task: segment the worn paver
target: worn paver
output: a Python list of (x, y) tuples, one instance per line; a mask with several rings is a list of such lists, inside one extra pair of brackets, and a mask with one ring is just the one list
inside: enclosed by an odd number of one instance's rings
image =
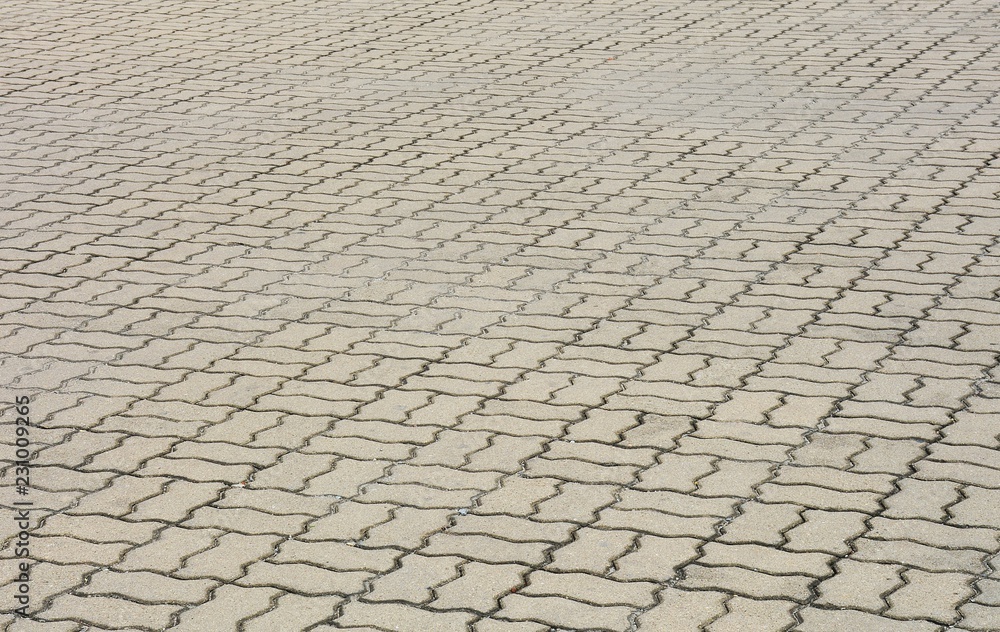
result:
[(1000, 9), (989, 0), (551, 0), (519, 3), (494, 0), (0, 1), (0, 338), (1, 402), (0, 632), (92, 631), (748, 632), (997, 632), (1000, 623)]

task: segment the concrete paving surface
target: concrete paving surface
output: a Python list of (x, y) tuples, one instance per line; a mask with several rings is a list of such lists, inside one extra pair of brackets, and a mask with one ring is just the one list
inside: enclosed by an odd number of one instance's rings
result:
[(333, 632), (780, 632), (1000, 631), (1000, 303), (1000, 5), (981, 0), (0, 0), (0, 328), (3, 460), (0, 517), (0, 629), (4, 632)]

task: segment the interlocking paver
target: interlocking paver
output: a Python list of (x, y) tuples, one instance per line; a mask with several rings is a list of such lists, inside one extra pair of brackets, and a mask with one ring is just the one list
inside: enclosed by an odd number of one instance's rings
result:
[(471, 610), (482, 613), (493, 611), (496, 607), (499, 598), (519, 588), (524, 582), (523, 576), (528, 571), (528, 567), (516, 565), (504, 565), (469, 562), (457, 567), (460, 576), (433, 589), (434, 599), (428, 606), (442, 610), (459, 609)]
[(257, 616), (244, 621), (240, 627), (248, 632), (264, 632), (278, 628), (307, 629), (331, 617), (344, 599), (337, 597), (326, 597), (306, 596), (288, 593), (278, 597), (273, 608)]
[(853, 629), (862, 629), (875, 627), (886, 632), (939, 632), (942, 628), (938, 625), (931, 622), (918, 620), (900, 621), (848, 609), (838, 610), (807, 609), (801, 613), (803, 622), (800, 628), (804, 632), (832, 632), (836, 630)]
[(653, 630), (664, 629), (695, 632), (702, 629), (706, 625), (720, 618), (725, 612), (727, 597), (725, 593), (710, 591), (696, 591), (690, 592), (668, 587), (660, 592), (658, 605), (641, 615), (638, 620), (638, 630)]
[(234, 582), (242, 586), (272, 587), (300, 595), (310, 595), (351, 594), (361, 591), (365, 581), (373, 577), (372, 573), (360, 571), (334, 571), (307, 564), (275, 564), (265, 561), (260, 561), (250, 566), (246, 574)]
[(68, 619), (88, 624), (95, 624), (106, 629), (164, 628), (171, 624), (172, 617), (180, 608), (175, 605), (154, 605), (142, 604), (124, 599), (94, 595), (83, 597), (67, 595), (56, 598), (43, 616), (55, 619)]
[(243, 621), (259, 615), (271, 609), (271, 604), (281, 594), (277, 589), (269, 588), (243, 587), (224, 585), (213, 592), (209, 601), (180, 613), (178, 623), (171, 628), (178, 630), (200, 630), (210, 626), (218, 629), (237, 630)]
[(399, 560), (400, 568), (396, 571), (372, 581), (372, 589), (364, 599), (371, 601), (403, 601), (411, 603), (427, 603), (432, 597), (434, 588), (456, 578), (459, 572), (458, 568), (465, 560), (459, 557), (449, 556), (429, 557), (418, 555), (407, 555)]

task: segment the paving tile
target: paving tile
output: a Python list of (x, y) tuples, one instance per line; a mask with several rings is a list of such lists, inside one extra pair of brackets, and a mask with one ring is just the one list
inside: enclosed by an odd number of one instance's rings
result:
[[(34, 615), (41, 611), (46, 601), (58, 596), (63, 595), (84, 583), (87, 576), (97, 570), (96, 566), (74, 564), (68, 565), (48, 563), (44, 561), (38, 561), (29, 568), (31, 600), (38, 600), (33, 604), (27, 604), (27, 614)], [(24, 583), (10, 583), (20, 579), (21, 569), (12, 565), (4, 578), (5, 584), (1, 590), (3, 597), (13, 603), (21, 604), (17, 597), (21, 595), (20, 587)]]
[[(277, 553), (267, 559), (276, 563), (307, 563), (335, 571), (353, 571), (384, 572), (393, 567), (396, 561), (402, 554), (398, 550), (386, 549), (364, 548), (346, 544), (325, 542), (321, 543), (301, 542), (294, 540), (289, 540), (277, 546)], [(259, 555), (258, 559), (268, 556)]]
[(64, 595), (55, 599), (52, 604), (46, 611), (46, 618), (69, 619), (104, 627), (108, 629), (147, 628), (164, 628), (169, 625), (173, 616), (181, 607), (174, 605), (161, 604), (157, 605), (140, 604), (124, 599), (91, 595), (80, 597), (72, 595)]
[(370, 601), (400, 601), (418, 604), (429, 602), (433, 595), (432, 592), (436, 586), (455, 579), (459, 573), (458, 567), (465, 561), (461, 558), (451, 556), (429, 557), (418, 555), (406, 555), (399, 560), (400, 567), (372, 581), (372, 590), (364, 597)]
[(809, 576), (792, 574), (780, 575), (773, 575), (735, 566), (707, 566), (693, 564), (685, 567), (685, 578), (678, 583), (678, 587), (699, 590), (711, 589), (722, 590), (755, 599), (784, 599), (802, 602), (809, 598), (810, 592), (809, 587), (812, 582)]
[(998, 617), (999, 614), (996, 607), (987, 606), (983, 606), (976, 604), (968, 604), (961, 609), (963, 617), (957, 629), (970, 630), (986, 630), (997, 625)]
[(720, 542), (735, 543), (753, 543), (773, 545), (782, 544), (786, 539), (790, 528), (803, 522), (802, 508), (787, 504), (774, 504), (750, 503), (740, 507), (740, 514), (723, 527), (723, 533), (719, 539)]
[(110, 485), (86, 496), (70, 513), (77, 514), (95, 514), (116, 517), (120, 517), (131, 512), (135, 506), (144, 501), (160, 494), (167, 479), (143, 478), (128, 476), (121, 476), (111, 481)]
[(373, 604), (361, 602), (352, 602), (343, 607), (342, 613), (337, 619), (339, 628), (344, 625), (349, 629), (353, 626), (373, 625), (370, 629), (380, 630), (393, 629), (410, 632), (433, 629), (445, 632), (460, 632), (467, 629), (467, 625), (475, 619), (474, 615), (464, 612), (429, 612), (409, 605), (392, 603), (383, 603)]
[(212, 507), (203, 507), (194, 511), (188, 519), (180, 524), (192, 528), (215, 528), (224, 530), (228, 532), (252, 535), (264, 534), (293, 535), (302, 532), (306, 523), (311, 517), (303, 515), (276, 515), (248, 508), (223, 509)]
[(527, 576), (527, 585), (517, 590), (519, 595), (537, 596), (563, 596), (581, 602), (604, 606), (620, 605), (641, 608), (652, 606), (656, 602), (652, 595), (659, 589), (656, 584), (649, 582), (618, 582), (582, 573), (555, 573), (544, 571), (534, 571)]
[(726, 603), (729, 598), (725, 593), (710, 591), (684, 591), (668, 587), (662, 590), (659, 596), (659, 604), (638, 617), (638, 629), (643, 630), (665, 629), (694, 632), (703, 629), (704, 625), (720, 618), (726, 611)]
[[(325, 454), (300, 453), (286, 456), (281, 462), (271, 467), (280, 468), (274, 475), (281, 476), (296, 476), (296, 482), (304, 479), (305, 486), (301, 493), (308, 496), (353, 496), (359, 493), (362, 486), (382, 477), (389, 465), (387, 461), (340, 458)], [(267, 481), (261, 480), (261, 487), (267, 485)]]
[(373, 577), (373, 573), (361, 571), (334, 571), (307, 564), (276, 564), (265, 561), (251, 563), (245, 575), (236, 580), (237, 585), (249, 587), (270, 587), (306, 596), (337, 595), (345, 595), (361, 592), (365, 581)]
[(945, 550), (912, 541), (886, 541), (861, 538), (854, 543), (857, 552), (853, 557), (860, 560), (890, 563), (901, 563), (931, 572), (957, 572), (976, 573), (982, 566), (985, 555), (981, 552), (968, 549), (953, 549)]
[(477, 632), (542, 632), (551, 628), (545, 624), (534, 622), (525, 622), (503, 621), (492, 619), (483, 619), (474, 624), (473, 629)]
[(452, 518), (452, 526), (448, 529), (451, 534), (482, 534), (506, 539), (516, 542), (550, 542), (557, 543), (569, 541), (577, 525), (569, 522), (535, 521), (518, 517), (502, 516), (483, 516), (475, 514), (461, 515)]
[(971, 578), (967, 575), (955, 573), (930, 573), (914, 569), (906, 571), (901, 575), (905, 583), (886, 598), (891, 607), (886, 611), (887, 615), (904, 619), (925, 619), (945, 624), (953, 623), (959, 619), (958, 607), (974, 594), (969, 584)]
[(88, 583), (77, 590), (80, 595), (99, 595), (124, 597), (130, 601), (151, 604), (174, 603), (196, 604), (208, 600), (209, 592), (219, 586), (218, 582), (210, 580), (183, 580), (148, 572), (125, 572), (109, 570), (102, 570), (90, 577)]
[(516, 594), (507, 596), (501, 600), (501, 609), (494, 617), (516, 621), (534, 621), (558, 628), (624, 631), (628, 626), (627, 619), (631, 609), (619, 606), (596, 606), (575, 601), (561, 597), (532, 597)]
[(77, 534), (87, 533), (89, 540), (93, 543), (121, 543), (144, 544), (153, 540), (162, 525), (148, 522), (131, 522), (97, 515), (79, 516), (61, 515), (57, 514), (48, 518), (43, 526), (37, 528), (34, 532), (41, 536), (54, 536), (73, 537)]
[[(245, 568), (253, 562), (272, 553), (280, 540), (279, 536), (267, 535), (246, 535), (224, 532), (213, 542), (211, 547), (207, 547), (185, 557), (180, 567), (174, 571), (177, 577), (190, 579), (209, 578), (230, 581), (242, 575)], [(220, 531), (212, 530), (216, 535)]]
[(963, 526), (979, 526), (996, 528), (997, 522), (995, 514), (990, 511), (989, 507), (994, 504), (999, 495), (998, 490), (972, 486), (966, 486), (961, 488), (961, 500), (947, 509), (955, 524)]
[(491, 612), (497, 608), (498, 600), (503, 596), (517, 589), (525, 582), (523, 578), (529, 567), (511, 564), (490, 564), (475, 562), (468, 562), (458, 566), (459, 576), (438, 586), (432, 590), (435, 599), (427, 605), (432, 608), (446, 610), (465, 609), (483, 613)]
[[(375, 504), (357, 503), (349, 501), (336, 505), (334, 513), (322, 517), (309, 523), (308, 532), (300, 535), (298, 539), (306, 541), (321, 540), (354, 540), (362, 538), (371, 528), (377, 525), (387, 523), (391, 519), (396, 506), (389, 504)], [(323, 501), (321, 497), (316, 499)]]
[(65, 536), (49, 536), (47, 537), (36, 537), (31, 540), (31, 552), (36, 560), (51, 562), (55, 564), (88, 564), (109, 565), (118, 561), (128, 549), (132, 548), (133, 544), (119, 541), (104, 543), (96, 543)]
[(152, 571), (164, 573), (171, 573), (179, 569), (186, 559), (215, 546), (222, 532), (208, 529), (190, 530), (177, 527), (164, 529), (156, 540), (129, 551), (122, 560), (113, 565), (112, 568), (127, 571)]
[(263, 632), (267, 630), (272, 630), (279, 626), (297, 629), (306, 629), (332, 617), (344, 600), (339, 597), (326, 597), (320, 598), (291, 594), (286, 594), (277, 598), (276, 604), (274, 608), (255, 617), (245, 620), (240, 627), (249, 632)]
[(805, 510), (801, 515), (803, 522), (784, 533), (786, 541), (784, 548), (796, 551), (822, 551), (842, 555), (847, 554), (851, 549), (847, 543), (865, 532), (867, 516), (861, 513), (853, 512), (814, 510)]
[(717, 542), (709, 542), (702, 547), (702, 554), (697, 563), (714, 566), (739, 567), (776, 575), (795, 574), (816, 577), (825, 577), (832, 573), (829, 566), (834, 557), (820, 553), (787, 552), (765, 546), (753, 544), (729, 544)]
[(824, 632), (837, 630), (850, 629), (857, 627), (884, 630), (888, 632), (939, 632), (944, 628), (931, 622), (918, 620), (902, 621), (848, 609), (838, 610), (824, 610), (816, 608), (809, 608), (802, 611), (801, 615), (804, 622), (799, 626), (804, 632)]
[(281, 593), (277, 590), (270, 588), (251, 588), (228, 585), (224, 585), (214, 591), (209, 601), (181, 613), (177, 624), (174, 628), (180, 630), (199, 630), (208, 625), (221, 629), (237, 629), (242, 621), (270, 610), (271, 604)]
[(760, 600), (734, 597), (726, 603), (727, 613), (710, 624), (706, 629), (715, 632), (730, 630), (742, 630), (752, 626), (752, 629), (764, 631), (778, 631), (788, 629), (789, 625), (794, 625), (791, 612), (795, 606), (793, 602), (777, 600)]
[(428, 555), (454, 555), (477, 561), (500, 564), (517, 563), (527, 565), (538, 565), (545, 559), (546, 552), (553, 546), (549, 543), (541, 542), (513, 542), (476, 534), (453, 535), (449, 533), (442, 533), (429, 536), (427, 545), (423, 552)]
[(847, 608), (875, 613), (883, 611), (886, 607), (885, 596), (903, 584), (901, 576), (904, 567), (891, 564), (860, 562), (848, 559), (837, 561), (835, 568), (836, 574), (817, 585), (820, 596), (816, 603), (820, 605), (830, 605), (839, 608)]

